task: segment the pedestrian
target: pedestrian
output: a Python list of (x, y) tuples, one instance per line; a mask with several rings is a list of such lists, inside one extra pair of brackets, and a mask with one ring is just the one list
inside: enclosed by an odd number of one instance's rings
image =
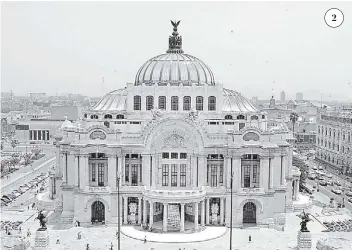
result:
[(21, 234), (21, 227), (19, 227), (19, 234)]
[(28, 211), (30, 207), (28, 204)]
[(60, 244), (60, 240), (58, 235), (57, 238), (56, 244)]
[(113, 243), (111, 242), (110, 250), (113, 250)]
[(86, 250), (90, 250), (89, 244), (86, 245)]
[(147, 243), (147, 238), (145, 234), (144, 239), (144, 243)]

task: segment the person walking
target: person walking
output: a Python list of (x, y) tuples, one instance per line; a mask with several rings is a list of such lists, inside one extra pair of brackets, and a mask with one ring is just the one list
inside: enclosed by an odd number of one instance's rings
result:
[(57, 238), (56, 244), (60, 244), (60, 240), (58, 235)]
[(86, 250), (90, 250), (89, 244), (86, 245)]
[(144, 239), (144, 243), (147, 243), (147, 238), (145, 234)]

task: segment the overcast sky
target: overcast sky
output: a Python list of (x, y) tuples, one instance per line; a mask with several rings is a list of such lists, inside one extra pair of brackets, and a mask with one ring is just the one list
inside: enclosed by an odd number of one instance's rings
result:
[[(352, 2), (159, 2), (41, 2), (31, 3), (7, 2), (2, 4), (1, 37), (1, 82), (2, 91), (12, 91), (17, 95), (27, 95), (31, 92), (45, 92), (50, 95), (67, 92), (93, 96), (99, 96), (114, 89), (123, 88), (127, 82), (134, 82), (135, 75), (142, 64), (152, 57), (166, 52), (168, 45), (168, 37), (172, 32), (171, 20), (181, 20), (179, 31), (183, 38), (183, 48), (186, 53), (198, 57), (212, 69), (216, 81), (223, 83), (225, 87), (241, 92), (248, 97), (257, 96), (261, 99), (269, 99), (272, 94), (278, 99), (282, 90), (286, 92), (287, 99), (295, 98), (296, 92), (304, 92), (304, 99), (319, 99), (322, 93), (325, 100), (352, 101)], [(339, 27), (334, 29), (327, 26), (324, 20), (324, 15), (327, 10), (334, 7), (341, 9), (345, 17), (344, 23)]]

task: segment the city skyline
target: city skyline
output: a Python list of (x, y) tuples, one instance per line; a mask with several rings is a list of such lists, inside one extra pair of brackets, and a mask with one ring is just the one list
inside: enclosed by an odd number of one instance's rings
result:
[[(352, 101), (352, 67), (348, 62), (344, 52), (352, 42), (351, 30), (346, 29), (352, 23), (347, 18), (338, 29), (328, 28), (323, 19), (324, 13), (332, 6), (324, 2), (305, 3), (301, 2), (290, 3), (286, 2), (256, 3), (233, 2), (200, 4), (196, 3), (138, 3), (142, 8), (136, 8), (134, 3), (119, 2), (97, 3), (41, 3), (3, 3), (2, 8), (3, 19), (2, 28), (2, 91), (7, 92), (11, 90), (19, 95), (26, 95), (30, 92), (45, 92), (49, 95), (65, 92), (78, 93), (89, 96), (102, 96), (106, 93), (125, 86), (126, 82), (134, 82), (135, 75), (141, 65), (155, 54), (165, 53), (170, 32), (169, 19), (176, 18), (182, 20), (178, 30), (183, 39), (183, 47), (185, 51), (203, 60), (214, 72), (215, 80), (227, 87), (242, 93), (247, 97), (257, 96), (261, 99), (269, 99), (272, 95), (279, 100), (281, 90), (286, 91), (286, 100), (295, 99), (296, 92), (304, 92), (304, 99), (320, 101), (322, 93), (324, 100)], [(351, 9), (352, 3), (344, 2), (335, 6), (345, 11)], [(132, 22), (129, 13), (134, 13)]]

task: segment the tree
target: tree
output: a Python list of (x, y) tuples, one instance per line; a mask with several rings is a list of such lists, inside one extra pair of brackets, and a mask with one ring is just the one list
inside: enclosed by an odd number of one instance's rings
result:
[(12, 141), (11, 139), (11, 146), (13, 149), (14, 152), (16, 145), (17, 147), (17, 141), (13, 139)]
[(305, 183), (305, 181), (308, 175), (309, 169), (308, 165), (302, 160), (295, 156), (293, 158), (292, 165), (298, 167), (301, 173), (300, 178), (300, 183)]
[(38, 156), (41, 151), (37, 146), (36, 148), (32, 150), (32, 154), (33, 152), (35, 154), (35, 158), (37, 161), (38, 157)]
[(3, 150), (4, 146), (4, 144), (2, 140), (1, 142), (1, 150)]
[(294, 112), (290, 114), (290, 121), (292, 122), (293, 128), (293, 134), (294, 132), (294, 128), (296, 121), (297, 123), (298, 117), (299, 117), (297, 113)]

